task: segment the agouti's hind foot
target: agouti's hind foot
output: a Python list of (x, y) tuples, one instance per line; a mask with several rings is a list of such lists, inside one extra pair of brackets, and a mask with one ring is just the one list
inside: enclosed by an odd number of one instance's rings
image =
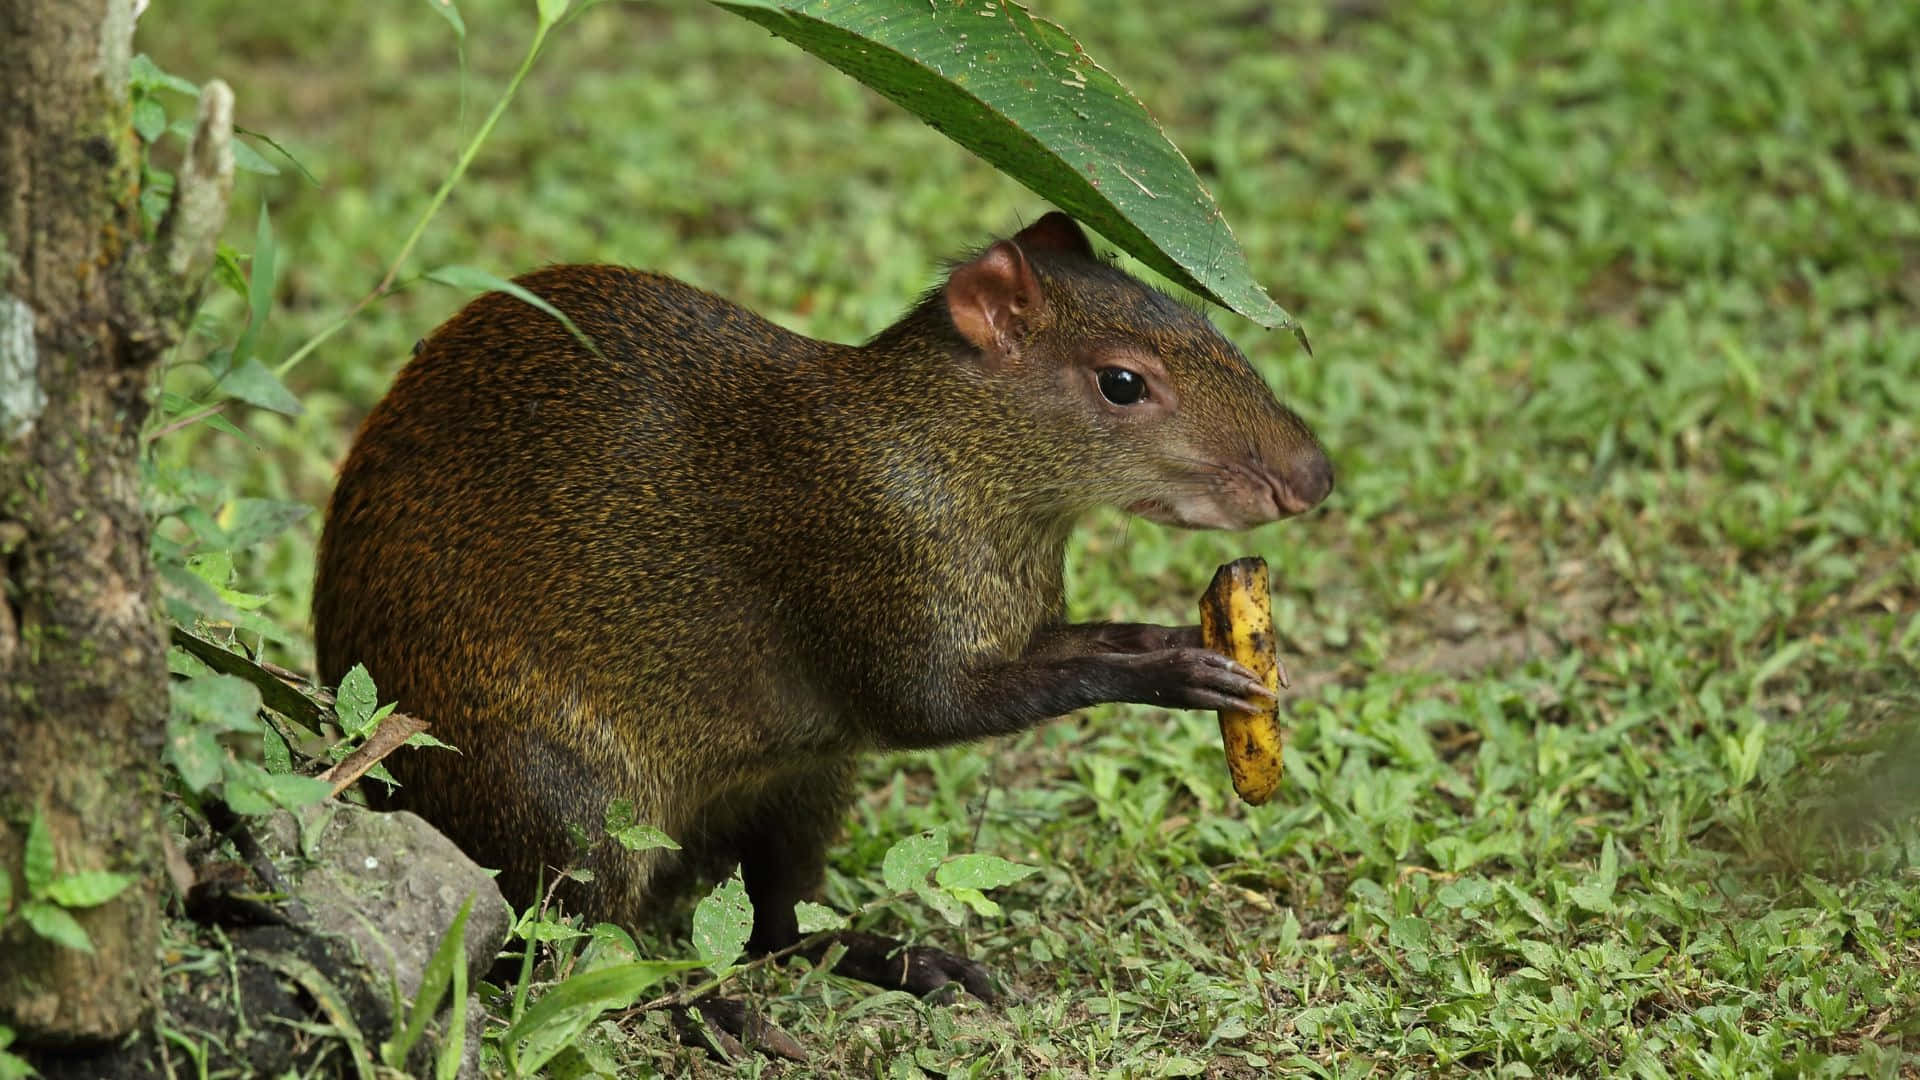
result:
[(727, 1061), (742, 1061), (752, 1052), (799, 1062), (807, 1061), (807, 1052), (794, 1038), (756, 1013), (740, 1000), (708, 996), (672, 1010), (673, 1027), (683, 1044), (703, 1048)]
[(894, 939), (871, 933), (846, 931), (834, 939), (847, 949), (834, 968), (836, 973), (889, 989), (900, 989), (923, 997), (932, 995), (951, 996), (960, 989), (987, 1003), (994, 1003), (998, 997), (987, 969), (971, 959), (931, 947), (906, 946)]

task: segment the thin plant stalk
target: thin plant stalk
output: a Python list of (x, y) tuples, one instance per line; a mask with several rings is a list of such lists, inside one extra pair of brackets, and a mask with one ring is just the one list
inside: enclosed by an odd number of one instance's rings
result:
[(524, 58), (507, 87), (464, 148), (454, 167), (437, 190), (409, 234), (378, 285), (338, 319), (321, 330), (295, 350), (275, 371), (283, 379), (291, 369), (373, 303), (395, 291), (395, 279), (429, 224), (446, 201), (455, 185), (461, 180), (531, 70), (553, 24), (541, 19)]

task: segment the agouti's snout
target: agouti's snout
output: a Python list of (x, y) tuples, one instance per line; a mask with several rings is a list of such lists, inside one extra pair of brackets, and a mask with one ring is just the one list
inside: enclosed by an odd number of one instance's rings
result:
[(1228, 504), (1220, 509), (1225, 520), (1219, 523), (1205, 522), (1204, 527), (1239, 529), (1249, 528), (1305, 513), (1324, 501), (1333, 488), (1333, 469), (1325, 453), (1309, 436), (1303, 443), (1252, 457), (1237, 467), (1229, 466), (1229, 474), (1218, 501)]
[(1321, 503), (1331, 493), (1334, 482), (1334, 473), (1330, 460), (1317, 445), (1290, 452), (1285, 460), (1272, 470), (1273, 493), (1279, 517), (1291, 516), (1306, 512)]
[(1125, 504), (1128, 511), (1160, 523), (1191, 529), (1238, 531), (1255, 528), (1309, 511), (1327, 498), (1334, 484), (1333, 467), (1310, 428), (1280, 402), (1269, 399), (1260, 422), (1225, 432), (1225, 442), (1240, 442), (1236, 448), (1196, 441), (1193, 448), (1168, 455), (1166, 471), (1155, 481), (1153, 495)]

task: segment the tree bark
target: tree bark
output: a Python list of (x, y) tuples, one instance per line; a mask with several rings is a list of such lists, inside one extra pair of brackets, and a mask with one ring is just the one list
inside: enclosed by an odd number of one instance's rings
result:
[[(117, 1038), (139, 1022), (156, 996), (160, 877), (160, 762), (168, 708), (164, 629), (156, 607), (140, 472), (139, 441), (157, 359), (175, 337), (211, 247), (230, 183), (230, 93), (215, 83), (202, 94), (200, 126), (166, 223), (150, 238), (138, 206), (141, 150), (130, 124), (127, 77), (134, 18), (130, 0), (0, 0), (0, 274), (0, 748), (0, 872), (11, 880), (12, 911), (0, 905), (0, 1020), (30, 1044), (81, 1044)], [(49, 942), (17, 916), (29, 894), (21, 860), (29, 823), (38, 814), (51, 830), (57, 874), (109, 869), (134, 876), (135, 885), (103, 905), (68, 909), (91, 939), (92, 953)]]

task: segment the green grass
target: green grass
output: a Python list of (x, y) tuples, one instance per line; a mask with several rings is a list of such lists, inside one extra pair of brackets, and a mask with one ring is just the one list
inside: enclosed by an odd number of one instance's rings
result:
[[(1275, 1068), (1317, 1075), (1913, 1075), (1920, 1071), (1920, 499), (1920, 6), (1877, 2), (1651, 4), (1121, 5), (1040, 3), (1145, 100), (1209, 180), (1257, 267), (1313, 336), (1314, 356), (1230, 316), (1218, 319), (1320, 432), (1341, 474), (1325, 511), (1249, 535), (1187, 535), (1111, 515), (1088, 522), (1071, 553), (1075, 613), (1185, 621), (1215, 564), (1254, 551), (1271, 561), (1292, 672), (1287, 786), (1266, 809), (1232, 799), (1212, 717), (1116, 707), (997, 744), (878, 762), (829, 879), (828, 901), (845, 910), (879, 895), (879, 858), (890, 843), (927, 825), (1044, 871), (998, 893), (1008, 915), (955, 932), (914, 904), (877, 924), (968, 949), (1015, 988), (1006, 1007), (932, 1006), (778, 971), (748, 984), (775, 1019), (813, 1047), (819, 1075), (1250, 1076)], [(505, 275), (549, 261), (616, 260), (679, 274), (817, 336), (857, 340), (894, 318), (948, 255), (1040, 212), (1038, 200), (840, 75), (716, 8), (612, 5), (565, 29), (421, 248), (415, 268), (469, 262)], [(531, 3), (467, 3), (471, 98), (463, 110), (451, 34), (423, 3), (344, 11), (204, 0), (150, 9), (137, 42), (171, 72), (234, 83), (240, 121), (290, 145), (325, 182), (243, 181), (232, 240), (246, 249), (259, 198), (273, 210), (285, 270), (264, 353), (281, 358), (370, 289), (532, 32)], [(292, 374), (305, 417), (237, 416), (255, 445), (199, 428), (164, 443), (167, 460), (198, 460), (240, 493), (322, 501), (354, 426), (420, 338), (463, 298), (423, 284), (369, 311)], [(243, 576), (287, 625), (305, 627), (313, 519)], [(635, 1066), (731, 1074), (672, 1047), (652, 1023), (590, 1032), (594, 1054)]]

